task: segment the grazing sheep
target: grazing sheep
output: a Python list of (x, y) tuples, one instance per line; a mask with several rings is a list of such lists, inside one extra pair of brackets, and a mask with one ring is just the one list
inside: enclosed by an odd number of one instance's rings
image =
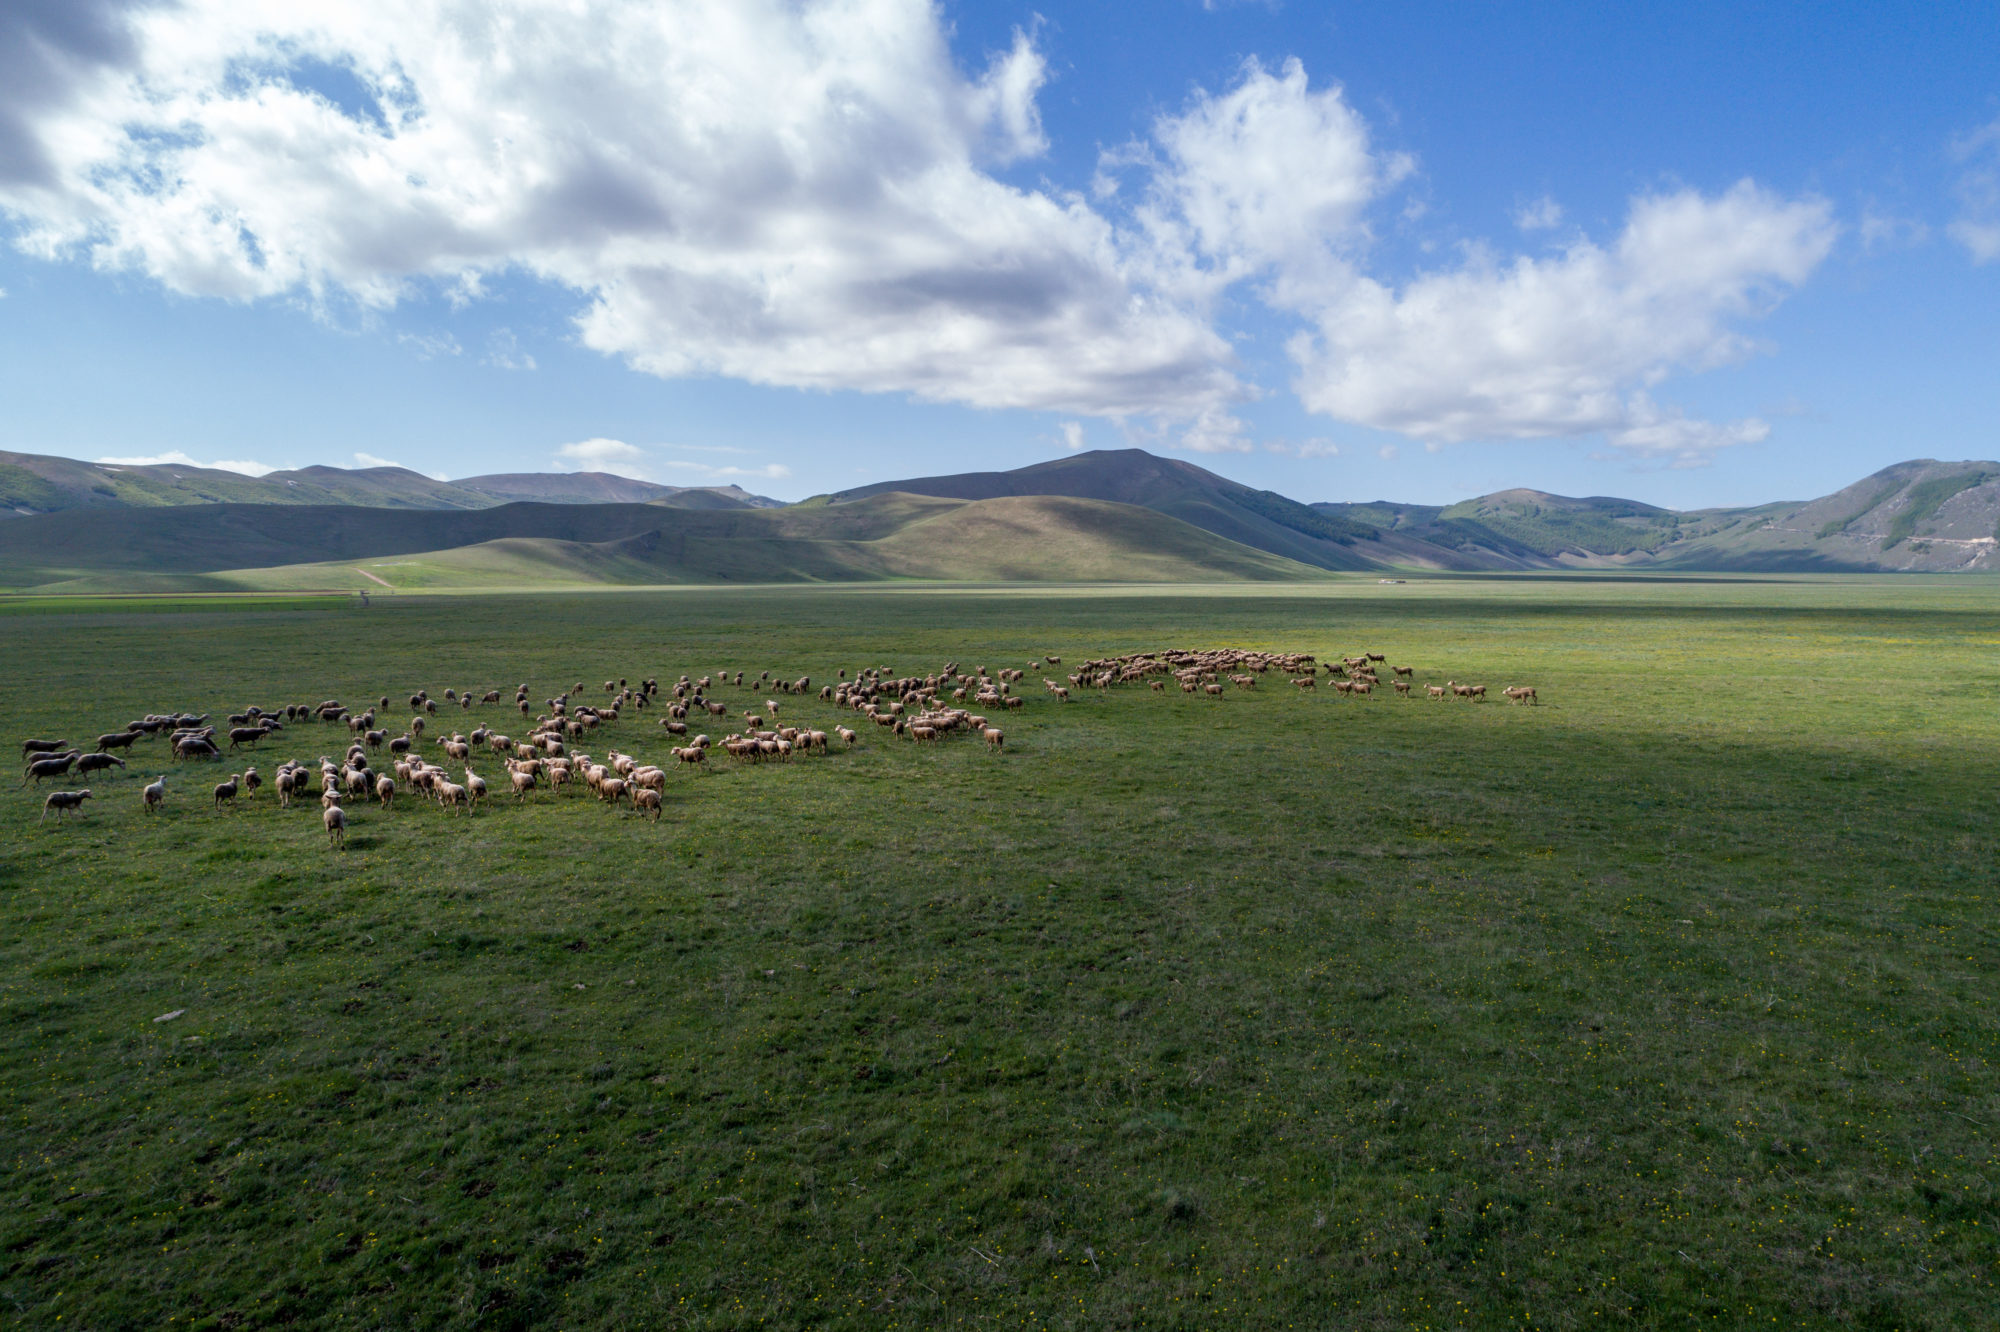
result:
[(329, 844), (344, 846), (344, 842), (347, 820), (344, 810), (337, 804), (329, 804), (323, 808), (323, 824), (329, 836)]
[(91, 772), (116, 768), (122, 769), (126, 766), (124, 761), (111, 754), (99, 752), (80, 756), (75, 765), (75, 772), (81, 776)]
[(44, 778), (66, 774), (81, 756), (81, 751), (72, 749), (66, 753), (36, 760), (28, 764), (24, 772), (23, 787), (32, 779), (38, 786)]
[(81, 806), (83, 801), (91, 798), (92, 792), (88, 789), (70, 792), (66, 791), (53, 792), (46, 798), (43, 812), (38, 822), (42, 821), (52, 809), (57, 813), (60, 821), (63, 815), (72, 812), (81, 813)]
[(233, 803), (239, 791), (240, 774), (236, 774), (224, 781), (215, 785), (213, 793), (215, 807), (219, 809), (225, 802)]
[(148, 814), (153, 813), (163, 802), (166, 791), (166, 776), (162, 775), (142, 789), (142, 810)]

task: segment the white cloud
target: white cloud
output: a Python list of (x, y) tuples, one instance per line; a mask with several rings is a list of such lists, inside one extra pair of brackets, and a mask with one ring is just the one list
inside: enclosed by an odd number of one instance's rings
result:
[(457, 356), (462, 354), (462, 348), (454, 336), (448, 333), (426, 334), (401, 333), (396, 336), (398, 342), (412, 349), (420, 360), (429, 360), (442, 356)]
[(1516, 211), (1514, 218), (1516, 227), (1523, 231), (1550, 230), (1560, 225), (1564, 215), (1563, 208), (1552, 198), (1545, 195), (1534, 202), (1524, 205)]
[(1732, 423), (1715, 423), (1685, 417), (1679, 410), (1659, 408), (1641, 391), (1627, 403), (1624, 423), (1606, 434), (1607, 442), (1631, 455), (1681, 468), (1705, 465), (1713, 453), (1721, 448), (1761, 442), (1771, 434), (1769, 424), (1755, 417)]
[(198, 461), (183, 451), (174, 450), (148, 456), (114, 457), (101, 457), (95, 460), (99, 464), (114, 466), (143, 466), (176, 465), (203, 469), (229, 471), (252, 477), (261, 477), (279, 469), (254, 460), (232, 460)]
[(449, 481), (449, 477), (441, 473), (424, 472), (420, 469), (409, 467), (405, 464), (362, 451), (357, 451), (353, 455), (356, 465), (361, 468), (395, 468), (413, 472), (441, 482)]
[(503, 328), (495, 331), (488, 339), (488, 350), (485, 363), (496, 368), (513, 371), (534, 371), (537, 367), (535, 359), (521, 347), (516, 336), (511, 330)]
[(1952, 155), (1965, 165), (1955, 189), (1960, 207), (1958, 216), (1947, 226), (1950, 236), (1964, 246), (1975, 263), (1984, 264), (2000, 258), (2000, 118), (1958, 141), (1952, 147)]
[(1337, 443), (1321, 436), (1299, 441), (1278, 439), (1267, 441), (1263, 447), (1267, 452), (1305, 459), (1319, 459), (1339, 456), (1341, 451)]
[(1378, 458), (1385, 461), (1394, 461), (1399, 455), (1400, 451), (1398, 446), (1391, 444), (1381, 446), (1377, 451)]
[(1275, 273), (1277, 304), (1291, 304), (1305, 285), (1345, 278), (1346, 256), (1368, 240), (1365, 209), (1414, 168), (1408, 157), (1398, 154), (1379, 156), (1372, 150), (1366, 123), (1346, 102), (1338, 84), (1313, 93), (1301, 62), (1292, 59), (1274, 76), (1254, 60), (1246, 63), (1240, 83), (1220, 97), (1199, 90), (1186, 113), (1161, 118), (1153, 127), (1159, 153), (1135, 149), (1107, 158), (1104, 170), (1141, 160), (1154, 168), (1149, 200), (1139, 213), (1154, 241), (1154, 260), (1171, 269), (1199, 255), (1204, 265), (1182, 279), (1204, 281), (1211, 290), (1258, 273)]
[[(789, 467), (775, 463), (756, 466), (706, 463), (688, 459), (657, 458), (653, 451), (620, 440), (598, 437), (559, 445), (554, 462), (558, 470), (601, 471), (643, 480), (698, 486), (741, 479), (784, 480), (792, 476)], [(702, 446), (666, 445), (669, 449), (734, 453), (741, 451), (721, 445), (706, 449)]]
[(638, 479), (651, 479), (646, 452), (623, 441), (600, 437), (562, 444), (557, 448), (554, 463), (559, 470), (606, 471)]
[(1200, 312), (1152, 282), (1138, 241), (1076, 196), (1003, 184), (986, 169), (1046, 146), (1035, 100), (1047, 72), (1027, 33), (976, 79), (955, 65), (937, 7), (925, 0), (444, 0), (413, 6), (398, 0), (191, 0), (126, 16), (98, 9), (118, 38), (96, 62), (69, 62), (63, 92), (19, 99), (13, 113), (42, 166), (31, 176), (0, 177), (0, 202), (33, 254), (81, 254), (101, 268), (143, 272), (179, 292), (243, 300), (299, 293), (387, 309), (419, 281), (477, 300), (485, 278), (515, 268), (580, 293), (583, 343), (660, 376), (720, 375), (766, 385), (904, 393), (931, 400), (1176, 422), (1212, 416), (1240, 394), (1227, 345)]
[(1084, 426), (1079, 421), (1063, 421), (1059, 427), (1064, 445), (1071, 452), (1081, 451), (1086, 443)]
[(1864, 249), (1870, 252), (1913, 247), (1929, 239), (1930, 229), (1920, 220), (1881, 213), (1871, 208), (1864, 211), (1857, 233)]
[[(22, 250), (147, 274), (174, 291), (239, 300), (290, 296), (387, 310), (417, 289), (479, 302), (496, 275), (519, 272), (577, 293), (581, 342), (660, 377), (716, 375), (762, 385), (907, 394), (920, 399), (1112, 419), (1132, 436), (1207, 453), (1252, 448), (1234, 407), (1253, 396), (1216, 324), (1239, 294), (1306, 327), (1291, 343), (1298, 396), (1311, 411), (1427, 441), (1601, 434), (1646, 457), (1666, 431), (1694, 451), (1752, 428), (1691, 422), (1639, 399), (1665, 378), (1744, 356), (1753, 345), (1737, 330), (1812, 272), (1835, 231), (1824, 203), (1777, 198), (1746, 183), (1714, 198), (1689, 190), (1637, 197), (1619, 238), (1511, 260), (1474, 247), (1460, 264), (1402, 281), (1371, 273), (1371, 218), (1415, 169), (1408, 156), (1381, 148), (1337, 84), (1313, 89), (1301, 63), (1247, 64), (1223, 92), (1201, 91), (1100, 164), (1094, 195), (1002, 182), (991, 169), (1047, 150), (1037, 99), (1049, 73), (1030, 29), (975, 74), (959, 67), (933, 0), (294, 0), (73, 0), (0, 13), (0, 205)], [(1952, 232), (1978, 257), (2000, 254), (2000, 209), (1984, 132), (1967, 142), (1966, 211)], [(500, 329), (483, 359), (502, 368), (533, 369), (534, 359)], [(1531, 229), (1558, 225), (1561, 210), (1543, 198), (1516, 219)], [(414, 338), (420, 354), (458, 354), (458, 347)], [(601, 464), (657, 468), (645, 456)]]
[(785, 480), (792, 475), (791, 469), (783, 464), (772, 463), (757, 467), (741, 467), (730, 465), (711, 465), (685, 460), (664, 460), (660, 465), (665, 468), (683, 472), (690, 472), (711, 480), (755, 479), (762, 480)]
[[(1621, 235), (1607, 247), (1579, 238), (1557, 255), (1501, 262), (1476, 249), (1459, 268), (1421, 275), (1399, 290), (1363, 276), (1310, 313), (1316, 328), (1293, 339), (1290, 350), (1300, 370), (1295, 386), (1308, 408), (1341, 419), (1434, 441), (1606, 434), (1613, 444), (1651, 456), (1663, 424), (1650, 402), (1636, 395), (1678, 370), (1700, 370), (1739, 359), (1756, 349), (1734, 323), (1760, 315), (1809, 275), (1831, 248), (1836, 230), (1825, 202), (1783, 200), (1745, 182), (1714, 198), (1688, 190), (1636, 198)], [(1673, 418), (1678, 451), (1743, 440), (1758, 423), (1694, 430), (1700, 423)]]

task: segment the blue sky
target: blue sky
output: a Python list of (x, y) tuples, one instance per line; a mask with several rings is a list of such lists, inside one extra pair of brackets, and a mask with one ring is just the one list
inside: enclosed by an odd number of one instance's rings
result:
[(1015, 466), (1084, 448), (1140, 444), (1303, 499), (1450, 500), (1515, 484), (1694, 507), (1821, 494), (1907, 456), (1993, 457), (2000, 381), (2000, 79), (1990, 7), (1824, 6), (1158, 3), (1136, 24), (1129, 4), (599, 3), (561, 20), (532, 0), (435, 8), (298, 5), (262, 28), (236, 0), (11, 7), (0, 5), (0, 448), (92, 458), (168, 456), (280, 466), (386, 459), (441, 475), (593, 465), (688, 485), (731, 480), (784, 499), (900, 475)]

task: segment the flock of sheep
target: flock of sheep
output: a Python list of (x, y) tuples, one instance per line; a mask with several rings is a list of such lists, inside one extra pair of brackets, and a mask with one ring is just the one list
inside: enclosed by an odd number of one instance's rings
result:
[[(1305, 691), (1318, 688), (1321, 665), (1314, 655), (1259, 652), (1236, 649), (1210, 649), (1139, 653), (1087, 661), (1067, 677), (1071, 686), (1107, 689), (1115, 685), (1147, 682), (1153, 691), (1164, 692), (1170, 678), (1185, 693), (1225, 694), (1224, 679), (1239, 689), (1255, 689), (1259, 675), (1275, 670), (1285, 675), (1293, 686)], [(1374, 668), (1387, 663), (1384, 654), (1369, 652), (1323, 664), (1332, 687), (1338, 694), (1366, 698), (1383, 683)], [(1433, 700), (1454, 698), (1483, 703), (1488, 686), (1463, 684), (1454, 680), (1442, 685), (1425, 685), (1426, 695)], [(1414, 682), (1415, 667), (1391, 666), (1391, 686), (1399, 696), (1410, 697)], [(1515, 703), (1538, 704), (1538, 694), (1533, 686), (1508, 686), (1501, 693)], [(1068, 689), (1044, 677), (1044, 687), (1060, 699), (1068, 700)]]
[[(540, 789), (585, 788), (602, 802), (660, 818), (667, 770), (611, 748), (601, 762), (575, 745), (635, 713), (658, 709), (675, 766), (702, 772), (712, 748), (742, 762), (779, 761), (858, 743), (855, 729), (837, 724), (831, 731), (780, 723), (780, 698), (741, 709), (742, 729), (714, 742), (690, 723), (728, 717), (732, 708), (713, 696), (720, 687), (745, 688), (745, 671), (681, 678), (664, 692), (657, 679), (604, 681), (604, 703), (584, 703), (582, 682), (536, 706), (525, 683), (515, 689), (512, 704), (524, 720), (518, 739), (490, 725), (433, 736), (431, 753), (452, 762), (464, 778), (421, 752), (429, 722), (439, 716), (440, 702), (422, 690), (407, 696), (411, 717), (398, 735), (377, 720), (392, 709), (389, 695), (358, 712), (335, 699), (270, 708), (249, 706), (217, 727), (206, 714), (154, 713), (100, 736), (89, 752), (58, 738), (23, 741), (24, 783), (121, 769), (138, 743), (158, 738), (175, 761), (220, 761), (226, 752), (250, 749), (298, 724), (344, 725), (350, 739), (341, 757), (280, 761), (270, 779), (281, 808), (317, 792), (330, 844), (344, 845), (350, 800), (390, 807), (401, 793), (424, 797), (457, 814), (475, 808), (496, 790), (472, 765), (475, 758), (499, 763), (498, 788), (521, 802)], [(854, 671), (820, 687), (816, 697), (915, 742), (939, 743), (954, 735), (978, 735), (991, 750), (1003, 750), (1006, 736), (984, 713), (1024, 707), (1016, 687), (1032, 672), (1062, 665), (1052, 654), (1021, 669), (945, 666), (932, 674), (896, 676), (883, 667)], [(1276, 670), (1301, 690), (1318, 688), (1321, 664), (1311, 655), (1229, 649), (1175, 650), (1091, 659), (1067, 674), (1068, 685), (1043, 675), (1043, 688), (1058, 704), (1070, 701), (1072, 688), (1107, 689), (1142, 682), (1163, 693), (1171, 680), (1186, 694), (1223, 695), (1229, 687), (1255, 689), (1259, 677)], [(1323, 664), (1334, 691), (1365, 698), (1382, 682), (1374, 669), (1385, 657), (1366, 653)], [(215, 809), (255, 797), (266, 781), (254, 765), (212, 785)], [(49, 793), (41, 815), (80, 813), (91, 789)], [(811, 677), (776, 682), (767, 670), (747, 688), (792, 695), (812, 694)], [(1428, 697), (1484, 701), (1485, 685), (1426, 685)], [(141, 810), (153, 814), (167, 798), (164, 774), (141, 788)], [(476, 705), (474, 692), (445, 689), (441, 705), (468, 714)], [(1395, 665), (1389, 682), (1398, 694), (1410, 695), (1414, 669)], [(1534, 687), (1514, 686), (1501, 691), (1515, 703), (1538, 703)], [(504, 692), (492, 688), (477, 694), (477, 704), (500, 704)]]

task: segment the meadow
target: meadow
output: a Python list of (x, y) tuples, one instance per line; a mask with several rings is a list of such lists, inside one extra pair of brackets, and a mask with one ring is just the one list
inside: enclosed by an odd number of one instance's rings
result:
[[(1030, 685), (998, 754), (971, 738), (920, 747), (867, 724), (851, 751), (673, 777), (660, 823), (548, 793), (455, 817), (405, 796), (386, 812), (357, 806), (345, 851), (329, 850), (316, 807), (212, 809), (207, 787), (242, 764), (174, 764), (149, 740), (77, 819), (37, 823), (42, 793), (7, 785), (0, 821), (0, 1318), (38, 1327), (1204, 1328), (1969, 1327), (2000, 1308), (1995, 790), (2000, 790), (2000, 590), (1988, 578), (1437, 579), (1382, 586), (1371, 578), (1306, 586), (1121, 588), (797, 588), (314, 599), (8, 602), (0, 619), (10, 737), (92, 737), (145, 712), (490, 689), (738, 670), (814, 677), (1185, 647), (1384, 653), (1425, 680), (1488, 683), (1485, 704), (1301, 694), (1276, 677), (1217, 699), (1125, 687), (1056, 704)], [(301, 723), (260, 745), (259, 767), (339, 750), (345, 729)], [(669, 741), (646, 712), (589, 743), (661, 759)], [(854, 716), (798, 698), (785, 713), (826, 727)], [(169, 772), (166, 810), (142, 815), (139, 785)], [(1498, 699), (1507, 683), (1535, 684), (1539, 707)], [(724, 688), (733, 709), (780, 694)]]

